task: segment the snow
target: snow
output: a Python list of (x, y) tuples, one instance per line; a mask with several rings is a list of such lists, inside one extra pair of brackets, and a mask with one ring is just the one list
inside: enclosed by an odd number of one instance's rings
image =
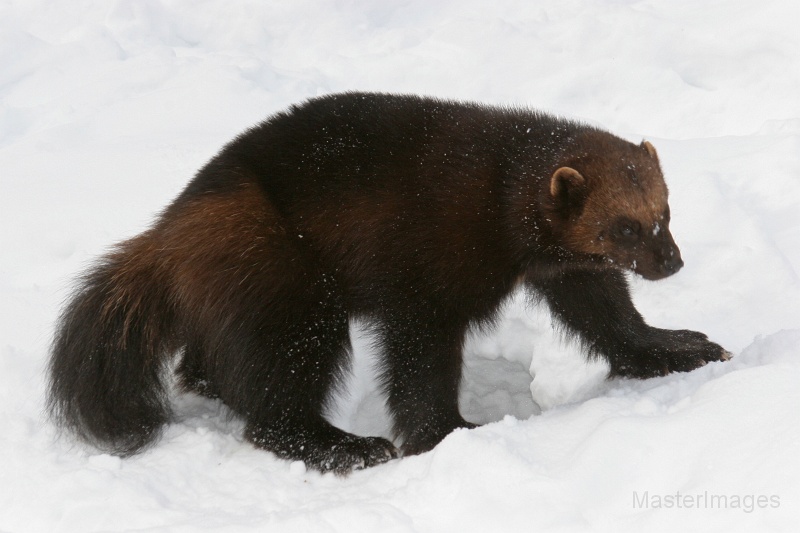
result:
[[(471, 0), (357, 2), (177, 0), (7, 0), (0, 4), (0, 413), (0, 531), (397, 531), (794, 531), (800, 521), (800, 386), (800, 31), (800, 3), (775, 0), (698, 3), (686, 0), (494, 2)], [(512, 301), (494, 332), (476, 332), (468, 343), (461, 411), (484, 428), (453, 433), (433, 451), (339, 478), (307, 471), (303, 464), (284, 462), (241, 441), (241, 425), (218, 403), (187, 395), (175, 398), (176, 418), (156, 447), (127, 460), (101, 454), (58, 434), (43, 415), (44, 369), (53, 324), (73, 278), (110, 244), (138, 233), (225, 141), (270, 114), (313, 95), (351, 89), (408, 92), (510, 105), (526, 105), (597, 124), (637, 142), (647, 137), (657, 148), (671, 189), (672, 230), (687, 265), (678, 275), (657, 283), (633, 279), (636, 305), (654, 326), (702, 330), (736, 355), (731, 361), (648, 381), (604, 380), (604, 365), (584, 362), (577, 349), (552, 334), (546, 309), (527, 309), (521, 296)], [(356, 328), (354, 375), (331, 418), (340, 427), (362, 434), (386, 434), (389, 422), (375, 385), (368, 334)]]

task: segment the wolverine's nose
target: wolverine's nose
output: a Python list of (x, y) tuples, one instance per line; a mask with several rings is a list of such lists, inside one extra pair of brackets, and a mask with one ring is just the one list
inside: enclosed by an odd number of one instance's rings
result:
[(666, 259), (661, 263), (660, 268), (661, 272), (666, 276), (672, 275), (678, 272), (684, 265), (684, 263), (681, 258), (679, 254), (676, 254), (671, 256)]

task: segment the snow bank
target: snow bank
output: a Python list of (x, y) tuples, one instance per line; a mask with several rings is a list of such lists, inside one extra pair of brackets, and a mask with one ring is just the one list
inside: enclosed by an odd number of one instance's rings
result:
[[(558, 2), (396, 1), (369, 3), (152, 0), (78, 1), (11, 0), (0, 4), (0, 365), (0, 530), (5, 531), (516, 531), (792, 531), (800, 521), (800, 421), (796, 413), (800, 398), (800, 76), (800, 7), (776, 0), (700, 4), (687, 1)], [(289, 104), (322, 93), (349, 89), (411, 92), (505, 104), (524, 104), (596, 123), (636, 141), (645, 136), (657, 146), (671, 190), (672, 229), (687, 265), (679, 275), (655, 284), (634, 279), (635, 302), (652, 325), (699, 329), (737, 354), (733, 361), (648, 381), (604, 380), (605, 366), (584, 361), (577, 349), (552, 334), (546, 310), (526, 309), (522, 298), (513, 299), (495, 332), (474, 334), (468, 344), (462, 412), (485, 427), (454, 433), (431, 453), (400, 460), (343, 479), (307, 472), (302, 464), (283, 462), (242, 442), (240, 424), (218, 403), (191, 396), (176, 398), (177, 419), (154, 449), (122, 461), (58, 437), (42, 415), (43, 373), (52, 326), (73, 276), (112, 243), (141, 231), (205, 160), (236, 133)], [(368, 338), (356, 328), (354, 376), (331, 417), (340, 427), (362, 434), (387, 434), (388, 422), (372, 373)]]

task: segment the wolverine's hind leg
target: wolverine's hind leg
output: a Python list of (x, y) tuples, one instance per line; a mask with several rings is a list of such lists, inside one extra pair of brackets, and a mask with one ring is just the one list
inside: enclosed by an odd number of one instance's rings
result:
[(343, 473), (387, 461), (397, 454), (393, 445), (384, 439), (357, 437), (333, 427), (323, 416), (329, 393), (343, 372), (350, 349), (348, 317), (336, 279), (318, 264), (313, 253), (294, 231), (286, 231), (284, 221), (257, 187), (250, 187), (231, 193), (202, 197), (175, 214), (183, 228), (175, 240), (178, 292), (186, 310), (182, 319), (189, 342), (178, 372), (185, 386), (217, 396), (246, 422), (245, 437), (251, 442), (286, 459), (304, 461), (310, 469)]

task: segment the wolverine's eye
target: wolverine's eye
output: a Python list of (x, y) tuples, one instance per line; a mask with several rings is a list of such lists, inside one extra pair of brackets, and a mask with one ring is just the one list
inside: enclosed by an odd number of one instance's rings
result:
[(613, 233), (618, 239), (631, 242), (637, 240), (641, 229), (641, 226), (639, 222), (625, 218), (621, 218), (615, 222)]

